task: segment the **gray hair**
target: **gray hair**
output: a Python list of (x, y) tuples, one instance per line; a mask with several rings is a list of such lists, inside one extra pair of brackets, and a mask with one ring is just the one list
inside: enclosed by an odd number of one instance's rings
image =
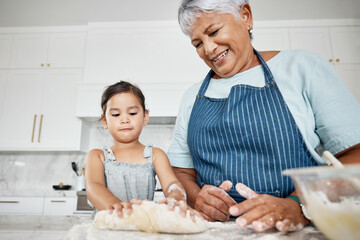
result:
[(209, 13), (216, 12), (233, 14), (237, 20), (240, 20), (240, 10), (242, 5), (249, 2), (249, 0), (182, 0), (181, 4), (178, 11), (178, 21), (180, 25), (181, 30), (187, 35), (189, 35), (189, 31), (191, 30), (193, 21), (203, 13)]

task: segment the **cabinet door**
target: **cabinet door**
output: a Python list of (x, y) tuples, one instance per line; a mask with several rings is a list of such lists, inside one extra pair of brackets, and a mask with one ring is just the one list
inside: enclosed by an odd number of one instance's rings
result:
[(43, 207), (44, 199), (43, 197), (0, 197), (0, 215), (41, 215), (43, 211)]
[(44, 208), (43, 215), (73, 215), (73, 213), (75, 209), (75, 201), (76, 197), (45, 197), (44, 204)]
[(304, 49), (318, 54), (326, 60), (330, 62), (334, 61), (332, 56), (330, 38), (329, 32), (328, 28), (320, 27), (308, 27), (304, 28), (293, 28), (289, 30), (290, 35), (290, 39), (291, 49)]
[(84, 74), (85, 81), (89, 83), (114, 83), (121, 80), (125, 80), (138, 83), (157, 83), (180, 82), (187, 82), (194, 83), (202, 80), (209, 70), (208, 66), (198, 57), (195, 48), (190, 44), (190, 39), (183, 34), (178, 26), (168, 26), (160, 24), (149, 26), (141, 25), (130, 26), (105, 26), (104, 29), (89, 29)]
[(360, 103), (360, 78), (359, 80), (360, 72), (360, 64), (338, 64), (334, 66), (336, 71), (337, 72), (342, 80), (349, 90)]
[(8, 68), (10, 64), (10, 60), (12, 47), (13, 39), (13, 35), (7, 34), (0, 34), (0, 69), (4, 68)]
[(48, 34), (44, 34), (15, 34), (10, 68), (40, 68), (45, 67), (49, 36)]
[(0, 149), (4, 149), (8, 150), (15, 149), (29, 149), (37, 140), (38, 136), (38, 132), (39, 110), (41, 106), (41, 101), (42, 87), (44, 74), (44, 70), (10, 70), (5, 84), (4, 103), (1, 115), (0, 136)]
[(42, 101), (41, 114), (43, 115), (40, 140), (41, 148), (56, 150), (66, 149), (71, 150), (78, 150), (80, 142), (81, 120), (75, 117), (76, 111), (77, 85), (82, 79), (82, 70), (68, 69), (64, 70), (60, 69), (49, 69), (44, 72), (46, 72), (42, 97)]
[(252, 43), (255, 49), (259, 51), (274, 50), (282, 50), (289, 49), (290, 47), (289, 41), (288, 30), (287, 28), (272, 28), (274, 29), (266, 28), (255, 28), (254, 30)]
[[(6, 70), (0, 70), (0, 113), (2, 113), (5, 99), (5, 90), (7, 75), (8, 71)], [(0, 122), (1, 124), (1, 119)]]
[(355, 27), (331, 27), (330, 29), (331, 41), (333, 50), (333, 54), (336, 64), (359, 64), (360, 62), (359, 56), (360, 50), (360, 27), (359, 26)]
[(85, 53), (85, 49), (86, 33), (84, 32), (78, 32), (74, 33), (52, 33), (50, 36), (49, 49), (46, 64), (47, 67), (58, 68), (79, 68), (83, 67), (84, 57)]

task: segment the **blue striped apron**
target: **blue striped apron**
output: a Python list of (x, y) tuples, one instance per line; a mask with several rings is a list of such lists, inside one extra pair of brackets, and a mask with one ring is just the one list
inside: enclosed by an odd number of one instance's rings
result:
[[(265, 77), (265, 87), (257, 87), (241, 84), (233, 86), (227, 98), (221, 99), (209, 98), (204, 95), (208, 87), (211, 78), (215, 73), (211, 70), (207, 75), (200, 88), (190, 116), (188, 131), (188, 145), (197, 175), (197, 182), (200, 187), (208, 184), (218, 186), (225, 180), (230, 180), (234, 185), (238, 182), (243, 183), (258, 193), (271, 195), (284, 198), (294, 191), (294, 186), (290, 177), (282, 175), (282, 170), (286, 169), (313, 166), (317, 164), (309, 152), (301, 134), (279, 90), (270, 70), (260, 54), (254, 50), (261, 62)], [(244, 200), (237, 192), (234, 187), (228, 193), (235, 201), (240, 202)]]

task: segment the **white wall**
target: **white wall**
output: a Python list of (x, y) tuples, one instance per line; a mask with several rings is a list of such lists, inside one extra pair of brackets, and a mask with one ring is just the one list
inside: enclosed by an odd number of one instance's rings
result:
[[(0, 27), (17, 26), (45, 26), (68, 25), (85, 25), (89, 22), (114, 21), (174, 20), (177, 19), (177, 10), (180, 0), (0, 0)], [(266, 20), (299, 19), (318, 19), (341, 18), (360, 18), (360, 0), (253, 0), (249, 0), (253, 9), (253, 13), (255, 21)]]

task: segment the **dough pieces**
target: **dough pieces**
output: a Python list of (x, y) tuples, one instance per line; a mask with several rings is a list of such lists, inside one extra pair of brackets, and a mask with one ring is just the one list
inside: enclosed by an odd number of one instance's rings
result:
[(99, 229), (122, 230), (139, 230), (149, 232), (176, 233), (196, 233), (204, 231), (209, 228), (208, 222), (195, 215), (195, 222), (191, 219), (189, 210), (187, 212), (186, 217), (181, 216), (177, 206), (173, 211), (168, 210), (168, 206), (165, 204), (159, 204), (149, 201), (143, 201), (141, 205), (132, 205), (133, 211), (129, 216), (124, 210), (123, 213), (123, 217), (118, 217), (114, 210), (111, 215), (107, 210), (99, 211), (96, 215), (94, 219), (95, 226)]

